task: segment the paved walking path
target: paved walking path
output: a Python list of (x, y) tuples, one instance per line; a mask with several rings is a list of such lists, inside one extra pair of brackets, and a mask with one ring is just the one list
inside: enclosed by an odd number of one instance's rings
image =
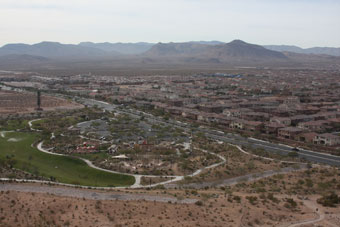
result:
[[(75, 157), (80, 159), (86, 163), (89, 167), (97, 169), (103, 171), (112, 173), (132, 176), (135, 178), (135, 182), (133, 185), (126, 187), (114, 187), (117, 188), (142, 188), (155, 187), (159, 185), (164, 185), (168, 188), (180, 187), (176, 184), (170, 184), (176, 182), (183, 180), (186, 176), (193, 177), (200, 174), (203, 170), (214, 168), (226, 163), (226, 158), (221, 155), (208, 151), (200, 149), (203, 153), (208, 153), (217, 157), (222, 161), (197, 170), (194, 173), (183, 176), (179, 176), (167, 175), (163, 176), (155, 175), (128, 174), (101, 168), (95, 165), (89, 160), (79, 157)], [(195, 183), (183, 185), (179, 186), (182, 187), (203, 188), (205, 187), (226, 185), (230, 185), (235, 184), (245, 179), (250, 180), (255, 180), (274, 175), (280, 173), (285, 173), (290, 172), (296, 170), (291, 167), (286, 168), (278, 170), (272, 170), (260, 173), (254, 174), (250, 174), (243, 176), (233, 178), (215, 182), (211, 182)], [(149, 185), (141, 185), (141, 177), (159, 177), (170, 178), (169, 180)], [(37, 144), (37, 149), (40, 151), (51, 155), (64, 156), (69, 156), (69, 155), (51, 152), (43, 148), (43, 141)], [(28, 182), (32, 182), (49, 183), (53, 184), (69, 186), (78, 187), (78, 185), (65, 184), (56, 182), (52, 182), (35, 180), (27, 180)], [(270, 160), (275, 160), (269, 158), (258, 156), (244, 151), (240, 146), (232, 145), (238, 148), (242, 152), (246, 154), (265, 159)], [(29, 126), (32, 131), (39, 131), (32, 127), (32, 123), (42, 119), (35, 119), (28, 122)], [(18, 179), (10, 179), (2, 178), (3, 181), (15, 180), (18, 182), (26, 180)], [(90, 188), (104, 189), (108, 189), (108, 187), (92, 187)], [(86, 186), (81, 186), (82, 188), (86, 188)], [(1, 136), (5, 136), (1, 132)], [(289, 162), (292, 163), (297, 163), (295, 162)]]
[(31, 131), (40, 131), (42, 130), (35, 129), (31, 126), (33, 126), (33, 122), (41, 120), (42, 119), (32, 119), (34, 120), (30, 120), (28, 123), (29, 126)]
[(6, 134), (6, 133), (11, 132), (15, 132), (13, 131), (1, 131), (0, 134), (1, 137), (4, 138)]
[(190, 183), (181, 185), (175, 184), (170, 184), (164, 186), (167, 188), (190, 188), (201, 189), (207, 187), (231, 186), (240, 183), (244, 183), (258, 180), (272, 176), (278, 174), (286, 174), (291, 172), (305, 170), (307, 165), (305, 164), (301, 164), (299, 168), (297, 169), (293, 167), (288, 167), (276, 170), (270, 170), (262, 172), (249, 174), (240, 176), (227, 179), (210, 182), (194, 183)]
[[(139, 188), (154, 187), (159, 185), (163, 185), (183, 180), (185, 176), (179, 176), (167, 175), (163, 176), (155, 175), (151, 175), (131, 174), (125, 173), (104, 169), (94, 165), (91, 161), (83, 158), (77, 157), (78, 158), (84, 161), (89, 167), (97, 169), (103, 171), (118, 174), (129, 175), (135, 177), (135, 182), (132, 186), (126, 187), (129, 188)], [(203, 170), (207, 169), (214, 168), (225, 163), (226, 159), (222, 156), (209, 151), (201, 150), (202, 152), (211, 154), (216, 156), (220, 158), (222, 161), (200, 169), (191, 174), (187, 175), (188, 176), (192, 177), (197, 175), (201, 173)], [(159, 177), (170, 178), (170, 180), (149, 185), (141, 185), (141, 177)], [(67, 155), (58, 153), (54, 153), (47, 150), (42, 147), (43, 146), (43, 142), (39, 142), (41, 143), (38, 143), (37, 148), (39, 151), (53, 155), (62, 156), (69, 156)]]
[[(155, 187), (159, 185), (164, 185), (170, 183), (177, 182), (183, 180), (185, 176), (179, 176), (167, 175), (163, 176), (155, 175), (149, 175), (133, 174), (123, 173), (115, 171), (105, 169), (95, 166), (91, 161), (84, 158), (79, 157), (75, 157), (82, 160), (90, 167), (103, 171), (118, 174), (120, 174), (132, 176), (135, 178), (135, 182), (132, 186), (126, 187), (129, 188), (138, 188)], [(197, 175), (201, 173), (203, 170), (207, 169), (214, 168), (225, 163), (226, 159), (222, 156), (211, 152), (200, 149), (203, 153), (208, 153), (213, 155), (221, 159), (222, 161), (200, 169), (196, 170), (193, 174), (186, 175), (192, 177)], [(143, 177), (159, 177), (170, 178), (169, 180), (149, 185), (142, 185), (141, 182), (141, 178)], [(51, 152), (46, 149), (43, 148), (43, 141), (39, 143), (38, 142), (37, 148), (39, 151), (53, 155), (64, 156), (69, 156), (69, 155)], [(41, 120), (42, 119), (35, 119), (28, 122), (29, 126), (32, 131), (39, 131), (31, 126), (33, 122)], [(80, 124), (82, 123), (77, 123)]]

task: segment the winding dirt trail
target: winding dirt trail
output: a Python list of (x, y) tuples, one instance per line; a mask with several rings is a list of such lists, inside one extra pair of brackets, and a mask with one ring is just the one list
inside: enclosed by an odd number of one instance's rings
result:
[(305, 206), (309, 208), (314, 211), (315, 215), (316, 213), (317, 218), (311, 220), (307, 220), (301, 221), (300, 222), (289, 225), (288, 227), (296, 227), (304, 225), (313, 224), (321, 221), (325, 218), (325, 214), (315, 203), (315, 202), (308, 200), (304, 200), (303, 202)]

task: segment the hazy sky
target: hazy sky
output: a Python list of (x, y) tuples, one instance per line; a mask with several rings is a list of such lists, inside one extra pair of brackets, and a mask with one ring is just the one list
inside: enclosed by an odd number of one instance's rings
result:
[(152, 42), (179, 42), (195, 40), (218, 40), (228, 42), (235, 39), (241, 39), (250, 43), (263, 44), (281, 44), (298, 45), (302, 47), (323, 46), (331, 46), (340, 47), (340, 0), (240, 0), (236, 1), (226, 0), (0, 0), (0, 46), (9, 43), (36, 43), (42, 41), (56, 41), (64, 43), (78, 43), (82, 41), (105, 42), (137, 42), (141, 41)]

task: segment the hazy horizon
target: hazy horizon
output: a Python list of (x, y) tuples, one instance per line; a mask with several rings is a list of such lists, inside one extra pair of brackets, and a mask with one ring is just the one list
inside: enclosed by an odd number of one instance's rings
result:
[[(68, 45), (78, 45), (81, 43), (91, 42), (92, 43), (110, 43), (114, 44), (118, 43), (127, 44), (146, 43), (152, 44), (163, 43), (178, 43), (197, 42), (220, 42), (227, 43), (231, 42), (235, 40), (240, 40), (242, 39), (234, 39), (232, 40), (227, 41), (215, 40), (191, 40), (176, 42), (172, 41), (166, 42), (152, 42), (142, 41), (130, 42), (116, 41), (112, 42), (108, 41), (98, 42), (88, 41), (90, 40), (83, 41), (76, 43), (67, 43), (61, 42), (57, 40), (42, 40), (37, 42), (27, 43), (22, 42), (12, 43), (6, 43), (2, 45), (0, 45), (0, 48), (8, 44), (25, 44), (32, 45), (44, 42), (49, 42), (54, 43), (52, 42)], [(242, 40), (243, 41), (252, 44), (267, 46), (272, 46), (270, 45), (277, 46), (275, 45), (282, 46), (294, 46), (299, 47), (305, 49), (317, 47), (326, 48), (340, 48), (340, 46), (316, 46), (304, 47), (297, 45), (291, 44), (287, 44), (275, 43), (265, 44), (251, 43), (246, 40)]]
[(109, 42), (113, 43), (144, 42), (157, 43), (218, 40), (224, 42), (229, 42), (235, 39), (239, 39), (251, 43), (262, 45), (295, 45), (303, 48), (316, 47), (340, 47), (340, 14), (340, 2), (333, 0), (290, 0), (284, 1), (256, 0), (247, 0), (239, 2), (216, 0), (174, 0), (170, 2), (163, 0), (133, 0), (129, 1), (117, 0), (112, 1), (106, 0), (91, 1), (87, 0), (75, 0), (71, 1), (61, 0), (19, 0), (14, 2), (9, 0), (0, 0), (0, 20), (5, 22), (0, 25), (0, 46), (10, 43), (24, 43), (31, 44), (43, 41), (50, 41), (71, 44), (77, 44), (81, 42)]

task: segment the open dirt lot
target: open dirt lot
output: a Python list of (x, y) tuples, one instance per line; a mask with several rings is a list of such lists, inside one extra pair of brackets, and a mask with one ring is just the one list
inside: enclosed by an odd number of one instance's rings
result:
[(123, 190), (107, 191), (83, 189), (76, 189), (64, 187), (35, 184), (18, 184), (0, 183), (0, 226), (102, 226), (224, 226), (277, 226), (282, 227), (287, 226), (291, 227), (296, 226), (340, 226), (340, 207), (324, 207), (315, 201), (322, 196), (314, 194), (304, 197), (282, 193), (275, 193), (273, 197), (266, 193), (262, 196), (257, 193), (239, 192), (237, 187), (233, 187), (230, 192), (219, 189), (197, 190)]
[[(0, 91), (0, 114), (26, 113), (34, 112), (37, 105), (37, 95), (34, 93), (23, 92), (5, 91)], [(80, 108), (83, 106), (64, 99), (42, 95), (41, 98), (41, 107), (46, 111), (51, 111), (61, 109), (73, 109)]]

